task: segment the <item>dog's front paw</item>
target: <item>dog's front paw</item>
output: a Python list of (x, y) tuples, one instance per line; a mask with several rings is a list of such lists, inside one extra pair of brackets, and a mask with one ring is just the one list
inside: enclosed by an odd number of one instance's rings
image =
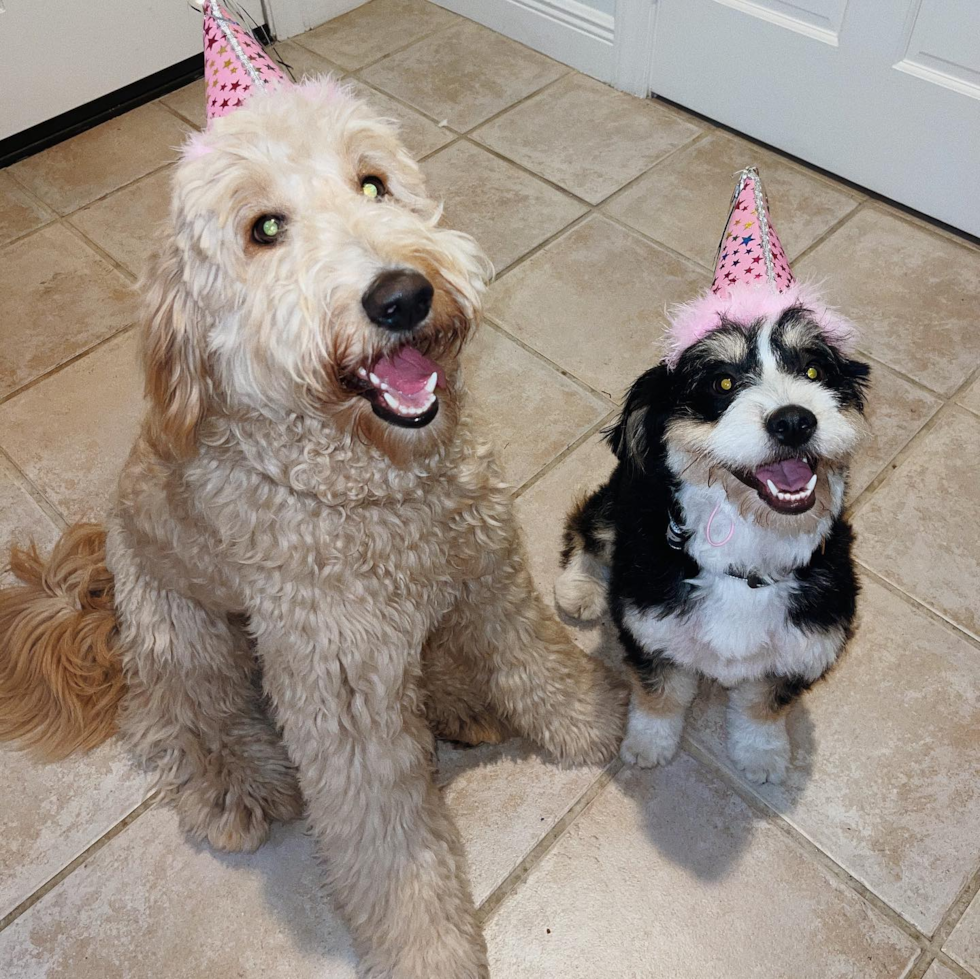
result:
[(659, 717), (631, 708), (626, 736), (620, 748), (620, 756), (625, 763), (644, 768), (651, 768), (666, 764), (672, 759), (678, 750), (683, 729), (684, 716)]
[(581, 621), (589, 621), (600, 618), (607, 610), (607, 586), (605, 580), (594, 576), (585, 569), (580, 555), (576, 555), (555, 583), (555, 596), (556, 606), (570, 616)]
[(749, 781), (758, 784), (783, 782), (788, 769), (791, 751), (789, 739), (783, 724), (779, 722), (752, 722), (742, 718), (741, 722), (729, 728), (728, 752), (733, 762)]

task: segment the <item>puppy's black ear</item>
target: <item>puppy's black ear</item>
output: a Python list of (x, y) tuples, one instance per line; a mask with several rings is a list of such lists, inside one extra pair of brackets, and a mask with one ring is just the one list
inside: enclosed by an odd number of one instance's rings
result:
[(840, 369), (843, 383), (841, 387), (845, 402), (854, 406), (860, 412), (864, 412), (867, 389), (870, 383), (871, 367), (867, 364), (856, 360), (844, 359)]
[(671, 402), (672, 379), (665, 364), (661, 363), (643, 374), (633, 384), (626, 398), (622, 412), (616, 424), (603, 433), (618, 459), (623, 462), (629, 462), (643, 470), (645, 460), (650, 452), (659, 452), (662, 448), (663, 434)]

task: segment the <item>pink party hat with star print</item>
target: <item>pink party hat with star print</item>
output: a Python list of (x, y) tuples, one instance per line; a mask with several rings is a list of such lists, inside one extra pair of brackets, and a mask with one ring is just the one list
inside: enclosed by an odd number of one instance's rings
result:
[(207, 120), (209, 124), (214, 118), (226, 115), (243, 104), (255, 90), (270, 85), (290, 84), (281, 70), (268, 57), (262, 47), (242, 25), (231, 16), (227, 10), (214, 0), (206, 0), (204, 22), (204, 46)]
[(812, 288), (796, 281), (771, 220), (768, 203), (758, 170), (751, 166), (739, 172), (725, 229), (717, 253), (714, 278), (710, 290), (694, 301), (672, 309), (668, 339), (669, 349), (666, 361), (670, 368), (675, 367), (684, 351), (706, 335), (726, 323), (748, 326), (762, 319), (772, 319), (793, 306), (806, 307), (829, 339), (842, 349), (849, 348), (853, 338), (853, 325), (822, 302)]

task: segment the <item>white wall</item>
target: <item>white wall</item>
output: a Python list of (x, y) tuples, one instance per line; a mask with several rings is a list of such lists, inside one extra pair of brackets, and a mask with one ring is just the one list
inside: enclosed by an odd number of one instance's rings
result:
[(181, 61), (202, 51), (202, 16), (184, 0), (99, 0), (90, 3), (79, 0), (5, 0), (6, 11), (0, 14), (0, 138), (13, 135)]
[(615, 12), (616, 0), (579, 0), (585, 5), (608, 15), (615, 16)]

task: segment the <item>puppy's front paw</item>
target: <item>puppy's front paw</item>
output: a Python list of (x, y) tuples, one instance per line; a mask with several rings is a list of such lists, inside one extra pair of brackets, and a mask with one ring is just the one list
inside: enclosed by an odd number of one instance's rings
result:
[(783, 724), (779, 722), (755, 722), (742, 718), (739, 723), (729, 726), (728, 752), (733, 762), (749, 781), (758, 784), (783, 782), (789, 766), (791, 752), (789, 739)]
[(683, 714), (679, 717), (659, 717), (631, 708), (626, 736), (620, 748), (620, 756), (625, 763), (644, 768), (651, 768), (668, 763), (674, 756), (678, 749), (683, 728)]
[(568, 566), (555, 582), (555, 600), (558, 607), (568, 615), (578, 620), (589, 621), (600, 618), (607, 610), (607, 585), (604, 577), (596, 573), (599, 568), (598, 563), (581, 554), (577, 554), (571, 560)]

